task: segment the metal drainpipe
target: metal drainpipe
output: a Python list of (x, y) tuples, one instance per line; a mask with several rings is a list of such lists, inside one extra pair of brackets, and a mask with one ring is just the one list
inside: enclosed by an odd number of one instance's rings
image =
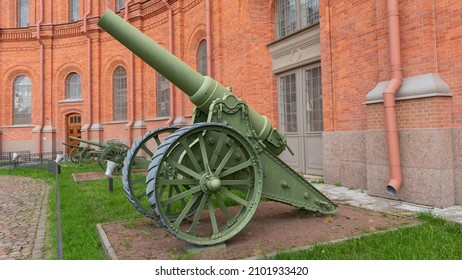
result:
[(400, 155), (398, 137), (397, 120), (395, 106), (395, 95), (402, 83), (402, 76), (400, 46), (399, 10), (398, 0), (387, 0), (389, 37), (389, 46), (391, 73), (391, 80), (387, 87), (383, 93), (385, 111), (386, 123), (387, 144), (389, 159), (389, 170), (390, 179), (387, 185), (387, 190), (390, 195), (396, 195), (401, 185), (402, 181)]
[(88, 131), (87, 135), (91, 138), (89, 134), (92, 126), (93, 117), (92, 106), (92, 72), (91, 62), (92, 52), (92, 45), (90, 36), (88, 30), (88, 18), (90, 15), (92, 11), (91, 0), (87, 0), (87, 4), (89, 8), (87, 12), (84, 16), (84, 27), (83, 25), (84, 30), (83, 31), (87, 38), (88, 54), (87, 60), (88, 66), (88, 78), (87, 76), (88, 84), (87, 90), (88, 92), (88, 103), (89, 111), (88, 109), (89, 118), (89, 122)]
[[(131, 53), (130, 58), (130, 72), (131, 86), (131, 90), (130, 94), (132, 98), (132, 103), (130, 107), (130, 111), (131, 119), (127, 125), (125, 126), (128, 130), (128, 139), (127, 143), (129, 147), (132, 145), (132, 132), (131, 130), (134, 124), (135, 120), (135, 84), (134, 77), (135, 77), (134, 73), (135, 69), (134, 64), (134, 55), (135, 54)], [(129, 15), (129, 5), (135, 0), (130, 0), (125, 3), (125, 20), (128, 21)]]
[(45, 96), (44, 95), (44, 85), (45, 81), (44, 72), (44, 65), (45, 61), (44, 56), (44, 44), (41, 38), (41, 25), (44, 20), (44, 1), (40, 0), (40, 19), (37, 23), (37, 39), (40, 45), (40, 85), (41, 101), (40, 126), (38, 133), (38, 140), (37, 151), (40, 155), (42, 151), (42, 134), (44, 127), (44, 101)]
[[(173, 40), (173, 11), (171, 6), (168, 2), (167, 0), (162, 0), (168, 11), (169, 25), (169, 50), (172, 54), (173, 52), (173, 47), (174, 49)], [(175, 119), (175, 104), (174, 91), (173, 84), (170, 83), (169, 89), (170, 99), (170, 114), (169, 118), (166, 122), (166, 126), (171, 126)]]

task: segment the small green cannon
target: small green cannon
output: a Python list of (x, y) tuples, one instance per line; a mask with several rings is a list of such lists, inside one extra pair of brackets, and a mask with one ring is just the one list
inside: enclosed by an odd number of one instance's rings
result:
[[(150, 216), (174, 235), (180, 239), (195, 245), (212, 245), (226, 241), (241, 231), (251, 219), (257, 208), (261, 196), (307, 210), (322, 213), (335, 213), (338, 207), (295, 171), (277, 157), (287, 148), (285, 136), (275, 129), (268, 118), (259, 114), (236, 96), (230, 90), (208, 76), (203, 76), (114, 13), (108, 9), (97, 24), (189, 96), (192, 103), (196, 105), (193, 115), (193, 124), (180, 128), (162, 128), (148, 133), (136, 141), (127, 154), (123, 170), (123, 178), (125, 190), (130, 201), (144, 214)], [(146, 184), (143, 192), (134, 191), (145, 180)], [(153, 211), (146, 209), (143, 203), (147, 203)], [(144, 174), (135, 170), (144, 170)]]
[[(122, 169), (124, 160), (126, 155), (129, 148), (128, 146), (115, 139), (103, 143), (87, 140), (71, 136), (69, 136), (69, 139), (80, 142), (79, 146), (73, 149), (78, 149), (74, 153), (72, 150), (70, 154), (72, 163), (73, 162), (81, 162), (98, 161), (99, 166), (104, 170), (106, 170), (107, 160), (117, 163), (117, 167), (115, 171), (118, 171)], [(89, 146), (95, 146), (99, 148), (98, 150), (95, 149)], [(77, 160), (72, 160), (73, 158)]]

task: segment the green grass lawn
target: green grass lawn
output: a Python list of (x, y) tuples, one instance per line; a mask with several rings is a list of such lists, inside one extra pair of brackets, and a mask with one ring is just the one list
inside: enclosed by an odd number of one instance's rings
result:
[[(103, 171), (95, 164), (91, 165), (85, 164), (80, 165), (66, 162), (62, 164), (62, 172), (59, 176), (63, 248), (63, 259), (86, 260), (106, 259), (97, 235), (96, 224), (137, 219), (143, 217), (125, 197), (120, 176), (114, 178), (114, 192), (108, 192), (108, 180), (104, 179), (77, 183), (72, 180), (72, 173), (95, 171)], [(374, 234), (330, 245), (316, 245), (307, 250), (277, 254), (273, 259), (344, 260), (348, 259), (365, 260), (438, 259), (462, 259), (462, 225), (453, 223), (427, 214), (420, 214), (416, 216), (422, 223), (417, 226), (404, 228), (390, 232)], [(14, 175), (31, 177), (47, 181), (51, 185), (48, 202), (48, 219), (46, 249), (44, 254), (46, 259), (57, 259), (56, 230), (56, 208), (55, 183), (53, 174), (42, 171), (16, 168), (18, 169), (0, 169), (0, 175)], [(288, 238), (290, 238), (290, 229), (288, 229)]]
[[(96, 180), (79, 183), (73, 182), (72, 173), (77, 172), (102, 171), (98, 164), (75, 164), (68, 162), (62, 164), (61, 173), (58, 178), (60, 195), (63, 250), (63, 258), (75, 260), (91, 260), (106, 259), (97, 235), (96, 224), (142, 218), (143, 217), (126, 198), (120, 176), (114, 178), (114, 192), (109, 192), (107, 179)], [(56, 193), (54, 175), (41, 170), (19, 169), (0, 170), (0, 174), (32, 177), (49, 182), (51, 186), (48, 201), (48, 211), (47, 240), (45, 256), (49, 259), (57, 259), (56, 230)]]
[(279, 253), (272, 259), (289, 260), (462, 260), (462, 225), (450, 222), (440, 218), (435, 217), (429, 214), (421, 213), (416, 216), (422, 223), (417, 226), (403, 228), (395, 231), (373, 234), (339, 243), (326, 245), (315, 245), (309, 249), (292, 252)]

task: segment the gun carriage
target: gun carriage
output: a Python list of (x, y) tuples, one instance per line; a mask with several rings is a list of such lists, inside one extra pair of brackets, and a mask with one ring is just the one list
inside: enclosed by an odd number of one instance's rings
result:
[[(257, 208), (261, 196), (307, 210), (322, 213), (333, 213), (337, 211), (337, 205), (331, 201), (315, 188), (300, 175), (277, 157), (281, 153), (288, 148), (285, 136), (272, 126), (268, 118), (259, 114), (225, 87), (208, 76), (203, 76), (114, 13), (108, 9), (97, 24), (189, 96), (192, 103), (197, 106), (194, 110), (192, 124), (181, 128), (168, 127), (152, 131), (136, 141), (127, 154), (123, 169), (124, 188), (128, 198), (141, 213), (152, 218), (178, 238), (192, 244), (201, 245), (211, 245), (223, 242), (240, 232), (251, 219)], [(141, 174), (135, 170), (144, 170)]]
[[(104, 170), (106, 170), (107, 160), (117, 163), (116, 171), (120, 171), (122, 169), (124, 160), (128, 151), (129, 147), (118, 140), (117, 139), (113, 139), (103, 143), (87, 140), (71, 136), (70, 135), (68, 139), (80, 142), (80, 144), (72, 149), (69, 155), (71, 161), (76, 163), (83, 162), (98, 161), (99, 166)], [(99, 147), (97, 150), (91, 146)]]

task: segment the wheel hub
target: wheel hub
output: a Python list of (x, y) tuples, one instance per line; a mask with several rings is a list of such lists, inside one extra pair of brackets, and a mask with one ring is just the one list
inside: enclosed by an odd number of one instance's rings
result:
[(219, 191), (222, 185), (220, 179), (210, 174), (204, 174), (201, 179), (200, 182), (200, 184), (202, 191), (209, 194), (214, 193)]

